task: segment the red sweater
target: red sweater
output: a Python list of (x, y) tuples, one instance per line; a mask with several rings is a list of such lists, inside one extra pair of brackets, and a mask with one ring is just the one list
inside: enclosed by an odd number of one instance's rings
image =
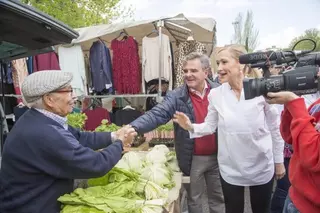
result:
[[(290, 198), (299, 211), (303, 213), (320, 213), (320, 138), (320, 134), (316, 129), (320, 124), (320, 99), (310, 106), (308, 111), (305, 108), (305, 104), (303, 99), (299, 98), (288, 103), (285, 108), (282, 115), (281, 130), (283, 140), (293, 145), (293, 155), (290, 162), (289, 171), (289, 178), (292, 185), (289, 191)], [(315, 123), (319, 123), (316, 126)]]
[[(217, 147), (215, 138), (215, 134), (211, 134), (213, 135), (208, 135), (200, 138), (196, 138), (195, 140), (194, 149), (194, 154), (197, 155), (211, 155), (217, 152)], [(210, 91), (209, 89), (208, 89), (204, 98), (202, 99), (197, 95), (190, 92), (190, 96), (193, 106), (195, 118), (195, 123), (203, 123), (207, 114), (208, 110), (209, 101), (208, 100), (208, 95)]]

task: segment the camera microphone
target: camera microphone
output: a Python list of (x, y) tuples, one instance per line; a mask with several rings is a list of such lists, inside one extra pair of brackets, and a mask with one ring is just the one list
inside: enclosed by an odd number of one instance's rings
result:
[(297, 56), (309, 53), (311, 51), (286, 51), (278, 52), (272, 51), (268, 51), (266, 52), (259, 52), (251, 53), (239, 56), (239, 60), (240, 64), (259, 64), (264, 63), (267, 65), (269, 60), (270, 61), (276, 61), (276, 64), (279, 65), (284, 63), (288, 63), (297, 61)]

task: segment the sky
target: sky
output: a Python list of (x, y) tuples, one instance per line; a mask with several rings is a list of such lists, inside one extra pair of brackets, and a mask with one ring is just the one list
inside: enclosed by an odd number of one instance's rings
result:
[(254, 25), (259, 31), (259, 43), (257, 49), (262, 49), (269, 48), (273, 46), (280, 47), (287, 47), (291, 40), (297, 36), (301, 35), (306, 29), (315, 28), (320, 28), (320, 0), (231, 0), (145, 0), (122, 0), (122, 4), (127, 5), (132, 5), (135, 11), (134, 18), (136, 20), (157, 18), (165, 16), (173, 16), (182, 13), (190, 17), (211, 17), (217, 22), (217, 45), (220, 46), (230, 43), (234, 31), (232, 23), (239, 12), (244, 13), (248, 10), (252, 11), (254, 15)]

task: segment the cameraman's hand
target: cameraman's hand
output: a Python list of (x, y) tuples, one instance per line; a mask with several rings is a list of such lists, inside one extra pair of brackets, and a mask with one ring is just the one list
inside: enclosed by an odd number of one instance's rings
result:
[(118, 140), (121, 140), (124, 148), (126, 147), (130, 147), (132, 143), (134, 138), (137, 134), (135, 130), (129, 125), (127, 125), (123, 127), (116, 132), (116, 136)]
[(267, 95), (266, 102), (270, 104), (285, 104), (295, 99), (299, 98), (299, 96), (298, 96), (292, 92), (284, 91), (283, 92), (279, 92), (275, 93), (269, 92)]

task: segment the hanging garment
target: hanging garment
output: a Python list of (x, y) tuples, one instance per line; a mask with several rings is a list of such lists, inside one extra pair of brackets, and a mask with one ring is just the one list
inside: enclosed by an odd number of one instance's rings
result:
[[(23, 82), (28, 75), (27, 65), (25, 57), (21, 59), (14, 60), (10, 63), (12, 63), (12, 71), (13, 81), (15, 92), (17, 95), (21, 95), (21, 86)], [(18, 103), (21, 103), (23, 99), (19, 98), (18, 98)]]
[(97, 92), (101, 92), (107, 89), (110, 92), (114, 91), (113, 90), (112, 73), (112, 68), (110, 52), (109, 50), (104, 43), (100, 41), (95, 41), (97, 42), (94, 42), (90, 49), (90, 69), (92, 78), (93, 90), (93, 91)]
[(84, 58), (85, 63), (85, 67), (86, 83), (87, 85), (85, 86), (89, 89), (90, 87), (91, 91), (93, 87), (92, 80), (92, 75), (90, 69), (90, 61), (88, 56), (86, 54)]
[(118, 110), (115, 114), (115, 123), (117, 126), (121, 126), (129, 124), (139, 117), (142, 113), (139, 111), (133, 108), (127, 106), (123, 109), (122, 110)]
[[(13, 113), (13, 109), (17, 104), (17, 99), (14, 97), (6, 97), (4, 98), (5, 104), (2, 106), (4, 110), (6, 115), (8, 115)], [(4, 87), (2, 91), (2, 87), (0, 85), (0, 93), (9, 94), (15, 94), (15, 90), (13, 84), (10, 84), (4, 83)], [(2, 99), (2, 98), (0, 99), (1, 101)]]
[(47, 70), (60, 70), (60, 68), (57, 54), (54, 52), (50, 52), (48, 53), (40, 54), (33, 57), (33, 72)]
[[(143, 82), (142, 83), (143, 93), (146, 93), (145, 85), (144, 81), (148, 82), (154, 79), (159, 79), (159, 74), (160, 64), (159, 59), (162, 65), (161, 68), (162, 70), (161, 75), (161, 79), (166, 79), (169, 83), (169, 88), (172, 89), (172, 56), (170, 46), (170, 41), (168, 35), (162, 34), (162, 46), (160, 47), (159, 42), (159, 37), (154, 37), (150, 38), (145, 36), (142, 40), (142, 78)], [(161, 59), (159, 56), (160, 52), (160, 48), (162, 49), (162, 54)]]
[(82, 112), (85, 114), (86, 114), (87, 118), (84, 129), (88, 131), (94, 131), (97, 127), (101, 125), (101, 121), (104, 119), (107, 119), (109, 122), (110, 120), (109, 112), (105, 109), (101, 107), (96, 107), (95, 109), (91, 110), (89, 109)]
[(28, 74), (31, 74), (33, 71), (33, 57), (31, 56), (26, 59), (27, 60), (27, 64)]
[(73, 73), (73, 79), (71, 83), (72, 88), (74, 89), (75, 93), (77, 96), (86, 95), (86, 91), (85, 87), (86, 83), (85, 69), (85, 65), (83, 53), (80, 45), (75, 45), (71, 47), (59, 47), (58, 51), (59, 59), (61, 70), (65, 72), (69, 72)]
[(176, 88), (184, 84), (183, 67), (183, 61), (185, 57), (186, 56), (191, 53), (194, 52), (198, 52), (204, 54), (208, 53), (207, 52), (205, 46), (201, 43), (195, 40), (187, 40), (179, 45), (178, 50), (177, 69), (176, 67), (174, 78), (175, 78), (174, 83), (175, 81), (174, 88)]
[[(12, 84), (13, 83), (12, 74), (12, 67), (11, 63), (2, 63), (2, 65), (0, 67), (2, 73), (4, 78), (4, 81), (3, 82), (8, 84)], [(8, 69), (5, 70), (3, 66), (4, 66)], [(1, 81), (1, 77), (0, 75), (0, 79)]]
[(138, 45), (134, 38), (130, 35), (127, 39), (123, 40), (118, 40), (114, 39), (111, 43), (111, 48), (113, 52), (113, 56), (112, 60), (113, 62), (113, 76), (115, 87), (116, 92), (119, 94), (136, 94), (140, 93), (140, 88), (141, 88), (140, 84), (141, 80), (140, 65), (139, 60)]

